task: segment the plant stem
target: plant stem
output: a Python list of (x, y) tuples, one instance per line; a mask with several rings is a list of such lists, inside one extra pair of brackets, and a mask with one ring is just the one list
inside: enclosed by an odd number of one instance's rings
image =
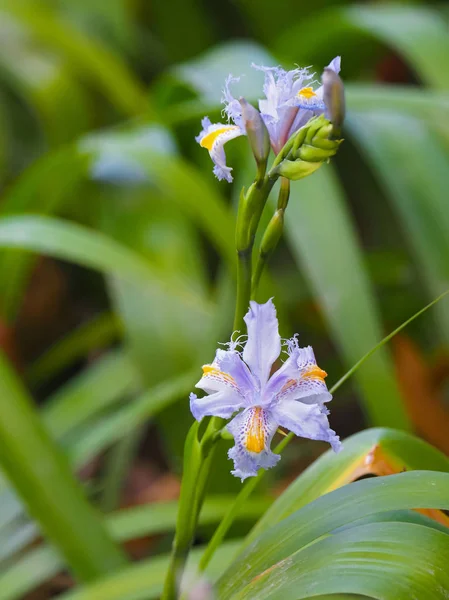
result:
[(287, 207), (290, 194), (290, 180), (281, 177), (280, 187), (276, 212), (268, 225), (262, 238), (255, 270), (252, 280), (252, 287), (251, 296), (253, 299), (256, 297), (257, 291), (263, 271), (269, 259), (275, 250), (282, 235), (283, 231), (284, 214)]
[(252, 246), (244, 251), (238, 251), (237, 272), (237, 283), (236, 302), (233, 332), (237, 334), (242, 333), (240, 329), (242, 326), (244, 316), (248, 309), (251, 292), (252, 266)]
[(245, 194), (242, 189), (237, 217), (236, 232), (237, 270), (237, 286), (236, 305), (233, 332), (241, 331), (244, 325), (243, 318), (248, 309), (251, 295), (252, 267), (252, 255), (255, 237), (262, 213), (271, 190), (277, 178), (264, 175), (263, 179), (258, 177)]
[(222, 428), (222, 419), (212, 417), (200, 442), (198, 438), (200, 423), (195, 421), (190, 429), (185, 442), (183, 472), (179, 502), (175, 537), (173, 541), (171, 556), (161, 600), (175, 600), (178, 596), (178, 583), (182, 576), (195, 533), (199, 516), (204, 500), (211, 467), (216, 446), (215, 442), (219, 439), (215, 434)]

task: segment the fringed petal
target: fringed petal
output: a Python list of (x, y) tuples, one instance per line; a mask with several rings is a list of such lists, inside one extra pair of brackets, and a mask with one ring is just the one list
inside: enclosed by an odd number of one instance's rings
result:
[(296, 337), (289, 341), (289, 357), (278, 371), (276, 371), (270, 379), (264, 393), (264, 404), (270, 402), (277, 403), (287, 400), (299, 400), (307, 404), (322, 404), (330, 401), (332, 397), (328, 390), (324, 380), (328, 374), (317, 366), (313, 350), (310, 346), (299, 349)]
[(207, 149), (214, 164), (213, 172), (219, 180), (225, 180), (229, 182), (233, 180), (231, 173), (232, 169), (226, 165), (226, 158), (224, 150), (224, 144), (229, 141), (244, 134), (244, 132), (238, 125), (230, 125), (218, 123), (213, 125), (206, 116), (202, 121), (203, 131), (196, 137), (196, 141), (203, 147)]
[(281, 349), (281, 342), (278, 330), (278, 321), (276, 315), (276, 310), (271, 299), (266, 304), (259, 304), (253, 301), (250, 302), (250, 308), (244, 319), (247, 326), (248, 335), (248, 339), (243, 351), (243, 359), (250, 368), (252, 373), (258, 380), (260, 389), (264, 387), (269, 377), (273, 363), (279, 356)]
[(327, 416), (327, 410), (323, 407), (315, 404), (309, 405), (293, 400), (284, 400), (271, 409), (274, 418), (279, 425), (293, 432), (298, 436), (309, 439), (325, 441), (331, 444), (334, 451), (337, 452), (341, 449), (341, 442), (335, 432), (330, 428)]
[(199, 399), (196, 394), (192, 393), (190, 395), (190, 409), (195, 419), (199, 421), (206, 416), (215, 416), (227, 419), (231, 417), (235, 412), (244, 406), (242, 398), (226, 391), (221, 391), (207, 395)]

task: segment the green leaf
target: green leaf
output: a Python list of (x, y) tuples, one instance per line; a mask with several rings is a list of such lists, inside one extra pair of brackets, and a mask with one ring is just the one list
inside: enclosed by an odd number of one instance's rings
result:
[(221, 44), (202, 54), (197, 58), (180, 64), (172, 68), (170, 74), (185, 85), (196, 92), (200, 101), (209, 104), (219, 106), (221, 102), (221, 91), (227, 76), (231, 74), (236, 77), (244, 75), (238, 85), (238, 95), (242, 95), (248, 100), (254, 100), (259, 97), (264, 77), (262, 73), (251, 67), (251, 63), (268, 66), (275, 66), (275, 60), (266, 49), (260, 45), (250, 41), (238, 41), (234, 41)]
[(77, 360), (82, 358), (92, 350), (98, 350), (110, 344), (121, 334), (122, 328), (120, 321), (115, 315), (108, 313), (103, 313), (82, 324), (52, 346), (27, 369), (26, 376), (31, 385), (38, 385), (50, 378)]
[(342, 16), (350, 25), (358, 28), (382, 41), (396, 50), (406, 58), (424, 82), (436, 89), (446, 90), (449, 86), (449, 75), (447, 71), (447, 58), (449, 54), (449, 42), (446, 23), (437, 11), (430, 7), (420, 6), (401, 6), (393, 4), (384, 4), (380, 6), (347, 6), (342, 9)]
[(323, 495), (350, 482), (364, 464), (375, 459), (376, 451), (399, 471), (406, 470), (427, 470), (449, 472), (449, 459), (439, 451), (415, 436), (394, 430), (377, 428), (360, 432), (344, 440), (343, 451), (337, 454), (330, 450), (326, 452), (303, 472), (295, 480), (276, 500), (272, 506), (262, 517), (245, 541), (245, 546), (264, 531), (292, 513)]
[[(449, 159), (444, 149), (430, 130), (421, 120), (390, 111), (371, 111), (352, 114), (349, 120), (349, 127), (376, 173), (396, 211), (407, 235), (410, 247), (419, 265), (422, 278), (426, 285), (429, 297), (434, 297), (449, 288), (449, 244), (447, 236), (447, 230), (449, 226), (449, 215), (447, 209), (447, 174), (449, 170)], [(440, 325), (440, 330), (447, 342), (449, 339), (449, 306), (442, 302), (436, 309)]]
[(80, 467), (93, 457), (120, 439), (173, 403), (181, 398), (186, 398), (193, 386), (193, 382), (197, 379), (197, 370), (182, 373), (147, 390), (133, 400), (128, 402), (121, 408), (95, 422), (91, 423), (66, 448), (71, 461), (75, 467)]
[(2, 416), (0, 427), (0, 465), (24, 501), (30, 513), (38, 522), (45, 533), (63, 553), (70, 567), (80, 580), (90, 580), (126, 564), (126, 559), (120, 550), (112, 541), (103, 526), (101, 519), (85, 499), (81, 488), (72, 475), (66, 461), (48, 434), (33, 407), (30, 399), (5, 360), (0, 358), (0, 404)]
[[(310, 60), (310, 55), (330, 55), (328, 61), (335, 53), (335, 48), (341, 47), (349, 55), (355, 49), (362, 54), (366, 42), (373, 39), (395, 50), (404, 57), (422, 80), (434, 89), (447, 90), (449, 83), (449, 77), (447, 69), (447, 57), (449, 53), (449, 41), (445, 22), (436, 10), (430, 7), (410, 6), (384, 3), (380, 6), (352, 5), (329, 9), (311, 17), (288, 29), (277, 44), (279, 54), (299, 61)], [(372, 62), (375, 55), (371, 51), (370, 57)], [(301, 38), (301, 46), (296, 42)], [(346, 65), (343, 59), (343, 70)]]
[[(109, 414), (97, 416), (98, 411), (116, 400), (127, 389), (139, 383), (134, 370), (125, 355), (112, 354), (103, 360), (98, 361), (89, 372), (83, 372), (68, 385), (64, 393), (59, 393), (48, 408), (44, 407), (40, 416), (57, 440), (64, 434), (64, 449), (74, 469), (80, 468), (96, 456), (127, 435), (181, 397), (186, 397), (195, 380), (196, 373), (184, 373), (146, 391)], [(16, 520), (23, 514), (23, 508), (20, 502), (13, 496), (6, 480), (0, 478), (0, 501), (2, 508), (0, 519), (0, 540), (11, 537), (3, 528), (8, 527), (15, 531), (20, 530), (22, 523)], [(18, 550), (35, 537), (35, 531), (28, 529), (26, 535), (17, 535), (14, 549)], [(108, 382), (103, 390), (100, 385)], [(115, 377), (121, 381), (114, 381)]]
[[(148, 600), (160, 597), (165, 572), (168, 562), (168, 558), (163, 556), (144, 561), (118, 572), (112, 576), (78, 590), (64, 594), (64, 600)], [(231, 542), (223, 545), (217, 554), (206, 575), (212, 581), (220, 574), (230, 561), (236, 549), (236, 544)], [(202, 548), (192, 549), (187, 567), (187, 573), (195, 573), (195, 568)]]
[[(87, 157), (76, 153), (73, 147), (69, 147), (50, 154), (37, 161), (19, 177), (4, 196), (0, 208), (0, 216), (17, 216), (22, 213), (38, 212), (42, 215), (53, 213), (60, 210), (62, 205), (70, 198), (76, 198), (80, 181), (87, 174), (88, 161)], [(27, 253), (4, 249), (1, 253), (0, 286), (2, 292), (0, 296), (0, 303), (3, 316), (9, 321), (13, 321), (20, 306), (20, 302), (31, 270), (35, 262), (35, 258)], [(64, 176), (54, 176), (60, 173)]]
[[(240, 553), (219, 582), (219, 597), (223, 599), (234, 598), (236, 593), (250, 583), (254, 577), (304, 547), (337, 528), (372, 514), (394, 510), (417, 508), (437, 508), (446, 509), (449, 505), (449, 473), (415, 471), (396, 475), (363, 480), (342, 487), (306, 505), (263, 533), (247, 548)], [(335, 589), (335, 592), (348, 590)], [(329, 593), (328, 589), (321, 593)]]
[[(449, 587), (449, 573), (447, 569), (449, 558), (449, 536), (445, 533), (421, 525), (406, 523), (377, 523), (360, 526), (332, 535), (294, 553), (286, 560), (274, 565), (267, 571), (259, 576), (238, 593), (231, 595), (234, 600), (242, 600), (256, 598), (262, 600), (299, 600), (322, 594), (341, 593), (353, 593), (386, 600), (407, 600), (412, 597), (428, 600), (444, 597)], [(219, 594), (220, 600), (231, 597), (226, 594)]]
[(131, 360), (123, 351), (118, 350), (110, 352), (95, 362), (91, 367), (84, 370), (76, 377), (58, 389), (46, 402), (42, 412), (43, 421), (55, 437), (59, 438), (63, 437), (77, 427), (121, 398), (136, 391), (140, 388), (139, 376)]
[(82, 34), (68, 23), (61, 20), (46, 6), (34, 4), (28, 6), (24, 3), (4, 0), (1, 5), (1, 10), (11, 17), (30, 34), (42, 43), (64, 55), (71, 65), (80, 75), (88, 78), (91, 83), (101, 89), (108, 99), (127, 115), (133, 116), (145, 112), (150, 113), (149, 101), (144, 91), (118, 55), (112, 54), (99, 42)]
[[(328, 164), (312, 176), (301, 181), (301, 185), (292, 186), (285, 227), (286, 239), (296, 261), (305, 274), (325, 316), (332, 336), (340, 351), (347, 367), (351, 366), (383, 337), (381, 324), (373, 293), (363, 265), (363, 257), (352, 222), (345, 203), (342, 190), (331, 168)], [(410, 425), (401, 401), (388, 350), (384, 348), (380, 350), (355, 373), (355, 379), (362, 394), (361, 399), (372, 424), (408, 429)]]
[[(0, 588), (2, 592), (2, 600), (12, 600), (22, 596), (31, 590), (57, 574), (64, 564), (62, 556), (49, 546), (41, 546), (28, 551), (18, 560), (0, 574)], [(161, 534), (173, 531), (175, 527), (178, 507), (177, 501), (140, 506), (118, 511), (105, 517), (105, 523), (112, 536), (118, 543), (145, 536)], [(211, 525), (219, 522), (232, 499), (229, 495), (207, 497), (200, 515), (199, 522), (199, 527)], [(270, 504), (270, 499), (258, 497), (240, 509), (237, 520), (250, 521), (257, 518)], [(164, 573), (162, 571), (160, 581), (162, 585)], [(151, 561), (160, 559), (152, 557)], [(199, 556), (199, 550), (194, 552)]]
[[(114, 274), (128, 280), (147, 280), (152, 281), (166, 288), (167, 286), (161, 275), (137, 254), (101, 233), (61, 220), (47, 217), (31, 216), (21, 216), (19, 217), (8, 217), (0, 221), (0, 247), (24, 249), (52, 256), (64, 260), (71, 261), (86, 267), (100, 270), (110, 274)], [(176, 281), (177, 292), (186, 300), (202, 310), (207, 309), (204, 305), (192, 292), (183, 281)], [(172, 290), (173, 281), (168, 286)]]

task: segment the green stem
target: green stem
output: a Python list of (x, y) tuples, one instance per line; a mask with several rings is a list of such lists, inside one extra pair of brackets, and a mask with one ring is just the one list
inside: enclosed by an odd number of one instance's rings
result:
[(236, 228), (236, 247), (238, 263), (237, 268), (237, 286), (236, 305), (233, 332), (242, 331), (244, 325), (243, 318), (248, 309), (251, 293), (252, 269), (252, 256), (254, 240), (267, 199), (277, 177), (266, 176), (261, 179), (257, 179), (251, 186), (246, 194), (242, 190), (239, 205)]
[(255, 299), (262, 274), (267, 263), (276, 248), (283, 233), (283, 228), (284, 214), (288, 204), (290, 193), (290, 180), (281, 177), (280, 187), (276, 212), (267, 227), (262, 238), (258, 257), (252, 282), (251, 298)]
[(162, 595), (162, 600), (176, 600), (178, 595), (177, 584), (183, 573), (195, 534), (199, 516), (204, 500), (211, 467), (216, 446), (215, 442), (219, 439), (215, 434), (222, 428), (222, 419), (212, 417), (200, 442), (198, 438), (200, 423), (196, 421), (190, 429), (186, 439), (184, 451), (184, 465), (178, 509), (175, 538), (173, 542), (169, 565)]
[(251, 292), (252, 254), (252, 247), (244, 251), (238, 252), (237, 273), (237, 282), (236, 303), (233, 330), (234, 334), (242, 333), (241, 329), (243, 322), (243, 318), (248, 309)]

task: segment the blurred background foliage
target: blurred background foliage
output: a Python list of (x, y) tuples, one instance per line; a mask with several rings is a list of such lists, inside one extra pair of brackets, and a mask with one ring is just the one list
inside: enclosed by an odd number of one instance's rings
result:
[[(68, 527), (74, 535), (59, 546), (79, 578), (86, 580), (124, 563), (124, 557), (70, 478), (67, 458), (89, 498), (109, 516), (108, 531), (136, 558), (167, 552), (173, 529), (184, 438), (192, 421), (186, 400), (204, 362), (211, 361), (217, 341), (229, 339), (234, 299), (234, 208), (240, 191), (254, 176), (254, 164), (244, 138), (234, 142), (227, 151), (236, 176), (233, 186), (215, 181), (209, 157), (195, 142), (202, 115), (219, 118), (221, 90), (227, 74), (245, 75), (234, 90), (254, 103), (261, 94), (261, 77), (250, 64), (314, 65), (318, 74), (335, 55), (341, 55), (348, 109), (343, 146), (335, 159), (311, 177), (292, 186), (284, 239), (261, 286), (259, 301), (275, 296), (284, 336), (299, 332), (302, 345), (312, 344), (332, 384), (387, 333), (449, 287), (449, 46), (447, 6), (420, 2), (377, 2), (236, 0), (232, 2), (115, 0), (0, 0), (0, 340), (4, 358), (0, 364), (0, 458), (5, 474), (0, 481), (0, 599), (47, 598), (73, 586), (59, 554), (38, 542), (41, 528), (56, 543)], [(413, 431), (448, 454), (449, 303), (443, 301), (370, 359), (338, 393), (333, 403), (331, 425), (344, 437), (373, 424)], [(231, 533), (241, 535), (267, 507), (274, 490), (279, 491), (325, 449), (321, 444), (296, 439), (259, 497), (250, 503)], [(224, 450), (219, 455), (197, 542), (207, 539), (241, 482), (231, 477)], [(95, 566), (83, 566), (83, 547), (76, 530), (87, 531), (104, 560)]]

